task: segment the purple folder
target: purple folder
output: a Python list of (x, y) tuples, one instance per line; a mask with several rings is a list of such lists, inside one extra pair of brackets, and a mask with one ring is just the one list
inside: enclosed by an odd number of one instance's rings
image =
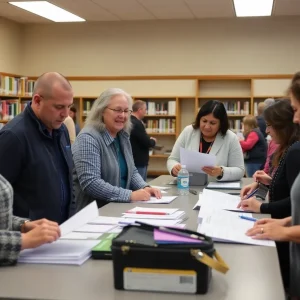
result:
[(157, 229), (155, 229), (154, 232), (154, 240), (159, 244), (164, 244), (183, 243), (191, 243), (198, 244), (203, 243), (201, 242), (203, 241), (192, 238), (186, 237), (171, 233), (161, 231)]

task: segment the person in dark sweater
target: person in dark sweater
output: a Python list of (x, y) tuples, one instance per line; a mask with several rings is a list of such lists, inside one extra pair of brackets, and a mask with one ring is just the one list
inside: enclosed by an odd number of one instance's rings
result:
[[(294, 300), (300, 300), (300, 284), (299, 286), (300, 278), (300, 204), (299, 200), (300, 196), (300, 173), (299, 173), (293, 184), (291, 191), (291, 200), (292, 216), (282, 219), (265, 218), (256, 222), (253, 228), (247, 231), (247, 235), (257, 239), (268, 239), (278, 241), (283, 241), (290, 242), (290, 276), (289, 299)], [(294, 112), (294, 123), (300, 125), (300, 71), (294, 75), (289, 91), (290, 91), (291, 102)]]
[[(275, 142), (280, 145), (275, 152), (272, 163), (274, 167), (271, 176), (267, 175), (264, 171), (259, 171), (254, 174), (255, 182), (243, 188), (241, 192), (242, 200), (238, 206), (245, 210), (260, 213), (267, 213), (271, 214), (272, 218), (282, 219), (291, 215), (291, 207), (290, 190), (296, 178), (300, 171), (300, 162), (299, 158), (300, 154), (300, 131), (299, 126), (293, 123), (293, 110), (288, 99), (276, 101), (276, 103), (265, 110), (264, 114), (267, 124), (267, 131)], [(289, 284), (289, 243), (277, 243), (277, 247), (281, 271), (285, 287), (287, 288)], [(244, 199), (261, 184), (267, 185), (269, 189), (269, 203), (262, 203), (257, 200), (255, 196), (248, 199)]]
[(256, 118), (250, 115), (245, 117), (244, 117), (243, 121), (244, 131), (245, 140), (240, 140), (240, 144), (244, 153), (244, 157), (247, 176), (252, 177), (255, 172), (260, 169), (263, 164), (265, 163), (267, 151), (267, 145), (265, 139), (259, 129)]
[(132, 128), (130, 136), (130, 140), (132, 148), (134, 161), (136, 167), (139, 173), (146, 182), (147, 176), (147, 170), (149, 159), (149, 149), (154, 147), (156, 143), (156, 139), (148, 136), (146, 132), (145, 127), (142, 121), (147, 112), (146, 107), (146, 103), (141, 100), (136, 100), (132, 107), (133, 112), (131, 116)]
[(0, 130), (0, 172), (9, 182), (14, 190), (13, 215), (34, 220), (45, 218), (61, 224), (74, 214), (75, 208), (72, 185), (72, 174), (73, 164), (69, 134), (66, 127), (63, 123), (73, 102), (73, 90), (67, 79), (57, 72), (49, 72), (40, 76), (35, 83), (32, 100), (25, 110), (14, 118)]

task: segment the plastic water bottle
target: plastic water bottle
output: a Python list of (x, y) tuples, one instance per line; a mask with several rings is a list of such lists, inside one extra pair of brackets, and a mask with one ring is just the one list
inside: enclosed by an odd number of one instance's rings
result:
[(179, 195), (184, 196), (189, 195), (189, 174), (188, 170), (187, 170), (185, 165), (180, 166), (182, 167), (177, 176), (177, 186)]

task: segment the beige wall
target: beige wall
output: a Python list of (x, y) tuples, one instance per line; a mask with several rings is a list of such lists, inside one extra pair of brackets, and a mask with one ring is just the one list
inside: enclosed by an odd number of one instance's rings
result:
[(22, 73), (32, 75), (38, 75), (45, 71), (56, 70), (68, 75), (86, 76), (93, 75), (166, 75), (195, 74), (267, 74), (294, 73), (299, 67), (299, 57), (300, 41), (299, 37), (300, 19), (296, 17), (283, 18), (225, 19), (185, 21), (114, 22), (74, 24), (26, 25), (24, 43), (22, 47)]
[(21, 66), (22, 44), (22, 26), (16, 23), (7, 20), (0, 17), (0, 71), (3, 72), (17, 74), (21, 74)]

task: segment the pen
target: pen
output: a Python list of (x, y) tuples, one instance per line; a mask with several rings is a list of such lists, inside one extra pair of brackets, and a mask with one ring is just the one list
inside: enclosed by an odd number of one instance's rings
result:
[(189, 189), (189, 192), (192, 194), (197, 195), (197, 191), (195, 190)]
[(243, 215), (239, 215), (240, 218), (243, 219), (250, 221), (252, 221), (256, 222), (258, 220), (256, 218), (248, 217)]
[(248, 195), (247, 195), (246, 199), (248, 199), (255, 195), (256, 192), (257, 194), (258, 189), (258, 188), (253, 191)]
[(198, 240), (204, 240), (206, 239), (202, 236), (199, 236), (195, 234), (181, 231), (175, 229), (169, 228), (162, 226), (157, 226), (144, 223), (139, 221), (135, 221), (135, 223), (147, 228), (154, 229), (156, 229), (163, 232), (173, 234), (179, 236), (185, 237)]
[(143, 211), (132, 211), (128, 210), (130, 211), (126, 211), (126, 213), (133, 214), (142, 214), (157, 215), (169, 215), (169, 213), (163, 212), (159, 212)]

